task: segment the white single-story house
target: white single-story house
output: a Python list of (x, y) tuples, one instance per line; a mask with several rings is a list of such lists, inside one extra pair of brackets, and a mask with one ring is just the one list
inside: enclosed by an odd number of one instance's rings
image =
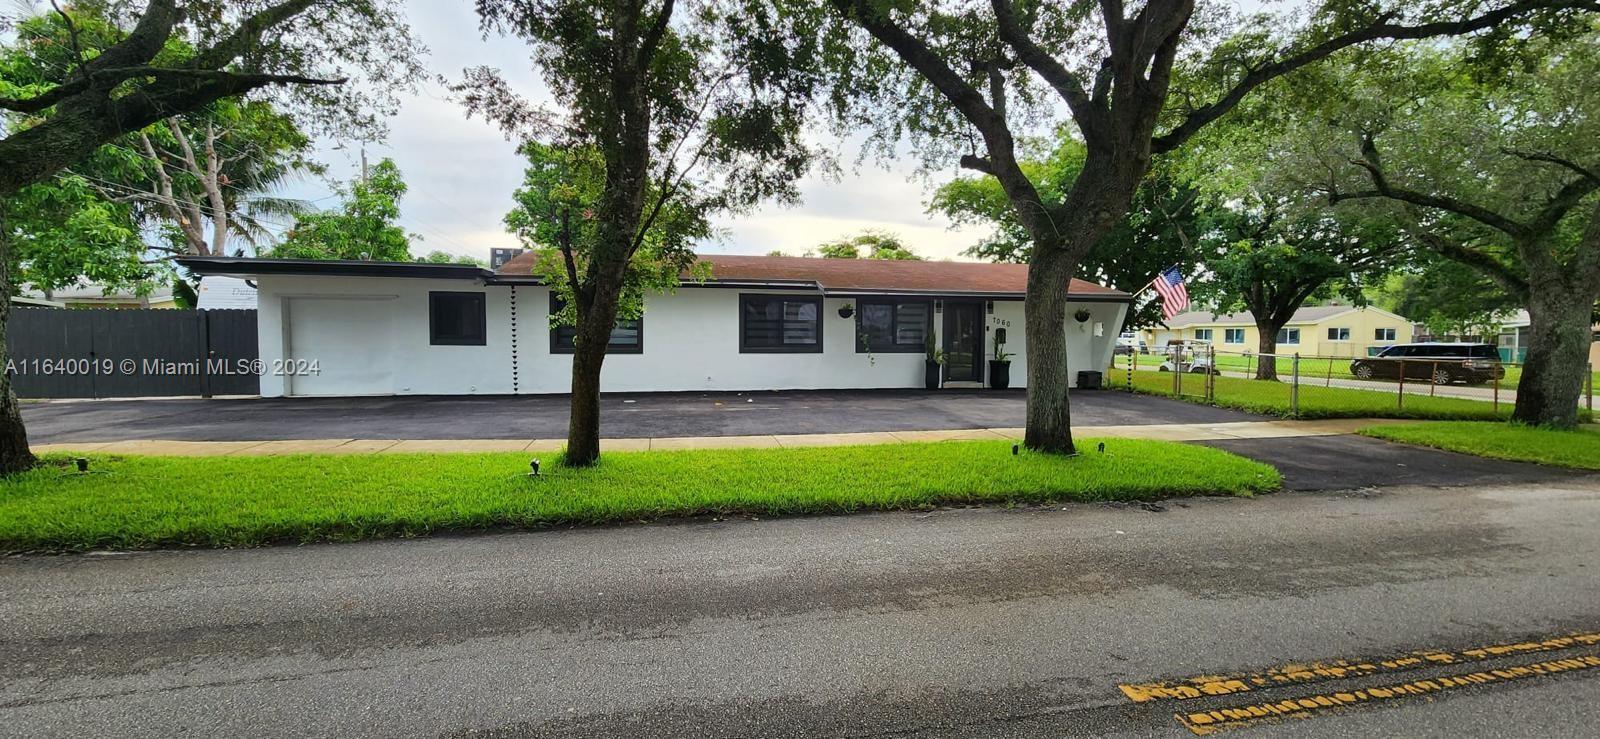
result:
[[(1027, 343), (1022, 326), (1027, 265), (715, 255), (704, 255), (712, 274), (704, 283), (688, 280), (675, 293), (647, 295), (642, 318), (618, 322), (603, 370), (601, 387), (608, 392), (881, 388), (923, 387), (925, 343), (929, 336), (948, 356), (943, 379), (947, 386), (981, 387), (988, 382), (987, 363), (1001, 339), (1013, 362), (1012, 387), (1024, 386)], [(180, 260), (192, 273), (247, 278), (256, 284), (262, 396), (328, 396), (412, 394), (540, 394), (570, 391), (571, 329), (551, 329), (552, 292), (532, 273), (532, 254), (510, 260), (494, 271), (468, 265), (195, 257)], [(1069, 373), (1107, 369), (1130, 298), (1129, 294), (1076, 279), (1070, 284), (1067, 320)]]

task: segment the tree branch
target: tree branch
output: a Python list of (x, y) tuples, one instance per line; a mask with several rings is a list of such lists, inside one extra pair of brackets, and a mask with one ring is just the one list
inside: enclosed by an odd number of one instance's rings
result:
[[(1063, 99), (1086, 137), (1104, 136), (1104, 110), (1094, 104), (1078, 77), (1034, 42), (1022, 24), (1009, 0), (990, 0), (996, 16), (1000, 38), (1015, 51), (1022, 62), (1041, 76)], [(1117, 10), (1120, 14), (1120, 2), (1116, 2)]]
[(992, 163), (989, 159), (973, 154), (962, 155), (958, 163), (962, 168), (969, 169), (993, 176), (996, 175), (995, 169)]
[(1590, 169), (1570, 160), (1558, 156), (1549, 152), (1530, 151), (1518, 150), (1510, 148), (1502, 148), (1502, 152), (1528, 161), (1551, 163), (1565, 168), (1587, 179), (1600, 183), (1600, 171)]
[(1407, 40), (1449, 35), (1460, 35), (1497, 26), (1525, 13), (1541, 9), (1574, 8), (1600, 11), (1600, 3), (1593, 0), (1520, 0), (1502, 8), (1475, 17), (1452, 21), (1441, 21), (1411, 25), (1399, 25), (1388, 22), (1395, 16), (1392, 12), (1383, 14), (1366, 27), (1333, 37), (1304, 50), (1257, 67), (1249, 72), (1218, 100), (1190, 112), (1183, 121), (1167, 133), (1154, 139), (1153, 151), (1160, 153), (1173, 150), (1184, 143), (1202, 128), (1235, 107), (1245, 96), (1264, 83), (1297, 70), (1349, 47), (1375, 40)]
[(34, 97), (26, 98), (0, 98), (0, 109), (26, 113), (39, 112), (75, 95), (93, 90), (107, 90), (127, 80), (144, 77), (160, 81), (188, 81), (246, 83), (256, 87), (272, 84), (304, 84), (327, 85), (345, 83), (345, 79), (325, 79), (294, 75), (238, 73), (214, 70), (187, 69), (147, 66), (138, 66), (103, 69), (86, 72), (86, 76), (50, 89)]
[(642, 72), (647, 69), (669, 26), (675, 3), (674, 0), (664, 0), (662, 7), (652, 25), (648, 30), (641, 43), (636, 63), (637, 68)]
[(1369, 134), (1363, 136), (1361, 158), (1350, 160), (1352, 164), (1365, 169), (1376, 190), (1356, 193), (1340, 193), (1335, 189), (1330, 189), (1329, 202), (1336, 203), (1345, 200), (1372, 197), (1382, 197), (1449, 212), (1469, 218), (1517, 239), (1523, 239), (1529, 236), (1530, 230), (1528, 226), (1481, 206), (1448, 196), (1430, 194), (1393, 186), (1384, 173), (1374, 137)]
[(203, 50), (195, 56), (192, 66), (199, 69), (221, 69), (259, 45), (261, 37), (268, 31), (305, 11), (314, 4), (317, 0), (287, 0), (282, 3), (264, 9), (242, 21), (232, 33)]

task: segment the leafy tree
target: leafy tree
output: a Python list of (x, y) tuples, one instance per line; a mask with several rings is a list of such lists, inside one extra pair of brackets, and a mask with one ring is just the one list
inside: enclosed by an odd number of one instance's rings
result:
[[(1337, 292), (1358, 306), (1367, 302), (1363, 290), (1369, 281), (1386, 273), (1409, 244), (1403, 235), (1376, 222), (1342, 222), (1326, 213), (1292, 214), (1285, 201), (1257, 198), (1214, 210), (1214, 224), (1202, 241), (1206, 245), (1202, 281), (1217, 299), (1217, 308), (1223, 312), (1243, 308), (1252, 313), (1258, 332), (1258, 351), (1263, 358), (1277, 353), (1277, 335), (1308, 300)], [(1276, 361), (1258, 362), (1255, 379), (1277, 380)]]
[(113, 289), (122, 288), (134, 289), (154, 276), (133, 204), (106, 200), (94, 184), (80, 175), (64, 175), (51, 182), (24, 187), (5, 201), (3, 208), (9, 213), (10, 261), (7, 267), (16, 285), (28, 285), (43, 291), (56, 290), (86, 279)]
[[(578, 325), (576, 288), (589, 267), (598, 234), (597, 212), (605, 193), (605, 161), (594, 148), (564, 149), (530, 141), (520, 148), (529, 161), (523, 186), (513, 194), (517, 206), (504, 217), (508, 229), (537, 254), (534, 270), (552, 288), (563, 308), (551, 316), (552, 327)], [(634, 254), (623, 280), (616, 311), (619, 318), (637, 318), (643, 315), (646, 294), (673, 291), (680, 284), (680, 274), (702, 271), (692, 247), (695, 240), (712, 235), (705, 213), (689, 207), (683, 199), (666, 200)], [(575, 346), (584, 339), (576, 335)]]
[[(168, 118), (189, 114), (217, 101), (255, 93), (257, 99), (274, 99), (284, 108), (328, 131), (377, 132), (376, 115), (393, 108), (395, 91), (406, 89), (421, 71), (416, 60), (420, 52), (398, 10), (398, 0), (254, 0), (245, 3), (208, 0), (147, 0), (142, 10), (118, 5), (113, 17), (119, 31), (114, 42), (94, 53), (86, 49), (69, 14), (58, 12), (69, 31), (66, 63), (50, 65), (43, 79), (14, 83), (10, 67), (0, 78), (0, 130), (0, 318), (3, 327), (10, 307), (13, 229), (8, 220), (12, 197), (93, 156), (103, 145)], [(0, 375), (0, 474), (26, 469), (33, 461), (9, 379)], [(14, 60), (14, 49), (27, 41), (9, 40), (0, 50), (0, 59)], [(0, 365), (6, 361), (4, 334), (0, 334)], [(182, 50), (175, 40), (194, 44)], [(360, 84), (340, 84), (355, 76)]]
[[(296, 172), (320, 173), (321, 168), (309, 159), (312, 143), (291, 118), (265, 100), (222, 99), (190, 113), (165, 119), (102, 146), (65, 176), (79, 176), (109, 201), (132, 206), (123, 210), (142, 228), (158, 228), (166, 243), (151, 247), (162, 254), (212, 255), (225, 253), (230, 240), (239, 235), (254, 246), (267, 236), (266, 226), (258, 219), (291, 215), (305, 204), (269, 196), (266, 192)], [(0, 54), (0, 65), (8, 83), (19, 88), (48, 84), (58, 69), (72, 66), (75, 53), (98, 54), (121, 39), (121, 31), (106, 17), (107, 7), (89, 4), (23, 20), (17, 28), (18, 43)], [(177, 59), (192, 56), (194, 47), (185, 39), (169, 38), (163, 53)]]
[(1518, 310), (1521, 304), (1481, 273), (1467, 266), (1440, 256), (1424, 253), (1417, 260), (1418, 264), (1389, 274), (1383, 283), (1368, 290), (1367, 299), (1375, 305), (1424, 325), (1432, 335), (1494, 340), (1505, 320)]
[[(1031, 2), (992, 0), (987, 4), (960, 2), (888, 3), (877, 0), (829, 0), (839, 24), (825, 28), (820, 45), (829, 57), (837, 101), (866, 100), (871, 110), (840, 104), (842, 124), (876, 123), (876, 143), (886, 147), (908, 135), (933, 164), (959, 158), (961, 166), (996, 178), (1032, 243), (1025, 326), (1029, 339), (1026, 447), (1050, 452), (1073, 453), (1064, 326), (1067, 285), (1083, 258), (1125, 215), (1155, 155), (1176, 149), (1263, 84), (1351, 47), (1375, 40), (1423, 38), (1512, 27), (1534, 12), (1555, 8), (1600, 8), (1593, 0), (1521, 0), (1516, 2), (1356, 3), (1331, 0), (1318, 4), (1298, 26), (1289, 19), (1260, 16), (1236, 25), (1225, 8), (1186, 0)], [(1087, 150), (1079, 176), (1059, 200), (1048, 200), (1021, 165), (1017, 128), (1049, 116), (1048, 97), (1064, 105)], [(793, 14), (811, 20), (810, 4), (797, 4)], [(1239, 29), (1230, 43), (1215, 43), (1223, 31)], [(1174, 77), (1180, 57), (1186, 60), (1185, 75)], [(857, 43), (862, 32), (876, 44)]]
[[(1076, 269), (1076, 277), (1135, 293), (1162, 271), (1177, 264), (1189, 275), (1199, 256), (1193, 242), (1201, 229), (1199, 208), (1205, 203), (1194, 188), (1182, 182), (1169, 166), (1157, 169), (1138, 190), (1126, 216), (1089, 250)], [(930, 200), (928, 211), (944, 215), (959, 225), (992, 226), (992, 232), (964, 253), (970, 256), (1001, 262), (1027, 263), (1032, 255), (1032, 240), (996, 179), (985, 176), (956, 178), (937, 189)], [(1069, 189), (1083, 167), (1085, 151), (1083, 144), (1064, 131), (1058, 133), (1054, 147), (1038, 158), (1026, 158), (1018, 162), (1046, 200), (1057, 200)], [(1162, 321), (1160, 301), (1148, 300), (1132, 305), (1124, 324), (1125, 329), (1156, 325)]]
[[(608, 340), (625, 297), (639, 286), (660, 284), (661, 271), (683, 260), (673, 235), (646, 251), (662, 217), (694, 224), (713, 212), (743, 209), (763, 199), (794, 200), (796, 181), (815, 156), (800, 135), (815, 83), (803, 39), (775, 28), (769, 16), (743, 3), (709, 1), (679, 4), (672, 1), (597, 4), (580, 0), (485, 0), (477, 5), (485, 27), (524, 38), (562, 113), (533, 106), (515, 94), (493, 69), (472, 69), (455, 89), (469, 109), (499, 122), (510, 135), (548, 147), (534, 157), (560, 187), (540, 188), (567, 218), (558, 234), (535, 231), (538, 243), (557, 243), (560, 260), (540, 260), (541, 268), (572, 311), (577, 336), (572, 365), (572, 407), (565, 463), (584, 467), (598, 460), (600, 375)], [(592, 201), (589, 211), (562, 211), (560, 205)], [(671, 227), (667, 234), (688, 233), (692, 228)], [(550, 213), (540, 202), (532, 213)]]
[(484, 259), (463, 255), (453, 254), (435, 249), (423, 256), (418, 257), (414, 260), (420, 263), (443, 264), (453, 264), (472, 265), (482, 267), (488, 267), (488, 262)]
[(1405, 71), (1365, 64), (1350, 75), (1348, 104), (1330, 119), (1345, 135), (1316, 142), (1326, 179), (1322, 187), (1332, 202), (1353, 205), (1376, 201), (1390, 205), (1390, 213), (1427, 248), (1477, 270), (1527, 307), (1531, 320), (1529, 348), (1512, 419), (1525, 423), (1568, 427), (1576, 424), (1595, 307), (1600, 298), (1600, 33), (1589, 19), (1585, 34), (1572, 38), (1553, 36), (1513, 41), (1520, 61), (1508, 67), (1478, 65), (1473, 47), (1414, 47), (1395, 52)]
[(900, 261), (918, 261), (923, 259), (914, 253), (901, 239), (897, 234), (882, 230), (868, 229), (854, 236), (839, 239), (821, 244), (816, 249), (818, 255), (824, 258), (849, 259), (867, 258), (865, 259)]
[(370, 173), (354, 181), (344, 190), (345, 198), (339, 209), (300, 217), (281, 243), (269, 253), (272, 258), (339, 260), (412, 261), (409, 247), (412, 240), (421, 240), (420, 236), (407, 234), (396, 222), (400, 216), (399, 201), (408, 190), (399, 169), (391, 159), (385, 158), (371, 168)]

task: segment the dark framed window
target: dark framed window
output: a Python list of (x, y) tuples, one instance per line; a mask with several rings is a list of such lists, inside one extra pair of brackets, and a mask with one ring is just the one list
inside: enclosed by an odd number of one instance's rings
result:
[[(641, 318), (619, 318), (614, 325), (607, 347), (607, 353), (642, 353), (643, 322)], [(550, 351), (555, 354), (574, 354), (576, 327), (568, 325), (551, 327), (550, 334)], [(550, 297), (550, 314), (554, 315), (562, 310), (564, 304), (553, 292)]]
[(453, 292), (435, 291), (429, 293), (429, 328), (431, 345), (486, 345), (486, 305), (485, 294), (480, 292)]
[(746, 294), (740, 296), (740, 352), (747, 353), (818, 353), (823, 352), (822, 337), (822, 299), (818, 297), (794, 297), (775, 295)]
[(1275, 343), (1282, 344), (1294, 344), (1296, 345), (1300, 343), (1300, 328), (1283, 328), (1278, 331)]
[(925, 351), (925, 343), (932, 330), (932, 302), (925, 300), (863, 299), (857, 301), (856, 311), (857, 325), (857, 353), (919, 353)]

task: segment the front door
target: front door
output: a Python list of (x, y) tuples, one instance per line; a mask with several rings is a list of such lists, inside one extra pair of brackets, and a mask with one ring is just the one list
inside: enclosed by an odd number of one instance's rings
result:
[(944, 305), (943, 348), (946, 354), (945, 381), (982, 382), (984, 353), (983, 328), (984, 304), (978, 301), (957, 301), (945, 300)]

